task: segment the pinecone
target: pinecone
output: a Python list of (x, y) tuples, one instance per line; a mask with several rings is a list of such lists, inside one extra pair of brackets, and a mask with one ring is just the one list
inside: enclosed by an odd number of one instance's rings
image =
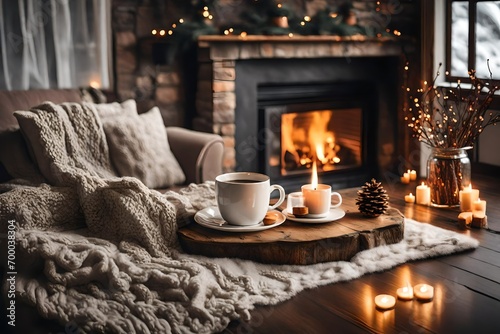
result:
[(381, 183), (372, 178), (371, 182), (366, 182), (362, 187), (357, 193), (358, 195), (356, 203), (359, 207), (359, 211), (364, 215), (370, 217), (376, 217), (386, 212), (388, 205), (389, 196), (387, 194)]

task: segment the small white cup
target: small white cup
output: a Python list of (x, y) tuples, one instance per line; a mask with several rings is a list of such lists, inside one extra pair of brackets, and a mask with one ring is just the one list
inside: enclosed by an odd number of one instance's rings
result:
[[(279, 185), (270, 185), (270, 180), (268, 176), (263, 174), (251, 172), (232, 172), (217, 176), (215, 182), (216, 197), (219, 210), (223, 219), (233, 225), (255, 225), (261, 222), (264, 218), (268, 210), (274, 209), (283, 203), (285, 196), (285, 191), (283, 187)], [(274, 190), (278, 190), (280, 194), (278, 201), (273, 206), (269, 206), (270, 196)]]
[[(312, 184), (308, 184), (301, 187), (303, 199), (304, 206), (308, 207), (308, 217), (313, 218), (321, 218), (326, 217), (329, 213), (331, 208), (335, 208), (339, 207), (342, 203), (342, 196), (337, 192), (331, 192), (331, 186), (324, 184), (318, 184), (315, 188)], [(332, 197), (336, 196), (338, 199), (336, 204), (332, 204)]]
[(302, 193), (303, 192), (293, 192), (288, 194), (287, 199), (287, 212), (290, 214), (294, 213), (293, 212), (293, 208), (296, 207), (303, 207), (304, 205), (304, 199)]

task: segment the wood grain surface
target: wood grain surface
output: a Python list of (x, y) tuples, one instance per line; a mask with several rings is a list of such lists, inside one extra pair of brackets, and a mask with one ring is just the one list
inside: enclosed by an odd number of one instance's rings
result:
[(178, 233), (183, 250), (189, 253), (198, 254), (215, 257), (234, 257), (267, 263), (286, 264), (308, 264), (331, 261), (348, 260), (360, 251), (375, 247), (379, 245), (396, 243), (402, 240), (404, 232), (404, 217), (400, 211), (393, 208), (389, 209), (387, 213), (375, 218), (368, 218), (358, 213), (355, 204), (356, 192), (351, 190), (344, 193), (342, 209), (346, 210), (346, 215), (341, 219), (330, 222), (314, 224), (296, 222), (289, 220), (279, 226), (266, 230), (255, 232), (238, 233), (215, 230), (193, 223), (180, 229)]

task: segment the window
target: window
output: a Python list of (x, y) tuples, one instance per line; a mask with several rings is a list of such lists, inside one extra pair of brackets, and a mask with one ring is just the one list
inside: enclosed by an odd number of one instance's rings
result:
[[(447, 0), (447, 35), (446, 60), (448, 74), (447, 81), (456, 81), (460, 79), (467, 81), (469, 69), (476, 69), (476, 75), (480, 78), (490, 78), (490, 69), (494, 79), (500, 79), (500, 1), (485, 1)], [(489, 70), (488, 67), (488, 58), (489, 60)]]
[(32, 0), (8, 1), (0, 0), (0, 89), (11, 90), (15, 89), (72, 88), (87, 86), (106, 88), (110, 87), (110, 34), (111, 28), (110, 11), (111, 1), (83, 0)]

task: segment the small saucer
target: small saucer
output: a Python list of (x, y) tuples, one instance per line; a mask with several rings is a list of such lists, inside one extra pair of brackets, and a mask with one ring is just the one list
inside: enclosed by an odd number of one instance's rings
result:
[(246, 226), (232, 225), (223, 220), (217, 207), (213, 206), (201, 210), (196, 213), (194, 217), (195, 222), (202, 226), (213, 229), (222, 231), (235, 232), (252, 232), (265, 230), (281, 225), (286, 219), (285, 215), (278, 211), (274, 210), (268, 211), (276, 213), (278, 218), (275, 223), (270, 225), (266, 225), (262, 222), (259, 222), (258, 224)]
[(309, 216), (301, 217), (297, 217), (290, 213), (288, 213), (287, 209), (285, 209), (281, 212), (285, 215), (287, 219), (298, 222), (303, 223), (325, 223), (330, 222), (341, 219), (345, 216), (345, 211), (339, 208), (331, 208), (327, 216), (319, 218), (307, 217)]

